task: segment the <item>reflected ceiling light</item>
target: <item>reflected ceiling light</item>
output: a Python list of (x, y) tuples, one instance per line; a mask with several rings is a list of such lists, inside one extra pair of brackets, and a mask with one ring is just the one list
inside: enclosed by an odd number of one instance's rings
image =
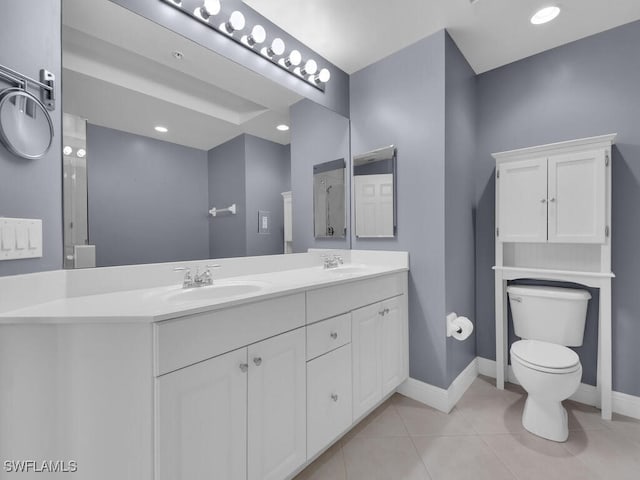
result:
[(194, 15), (199, 18), (205, 21), (208, 21), (210, 17), (218, 14), (221, 9), (221, 5), (219, 0), (205, 0), (202, 6), (195, 9), (194, 11)]
[(84, 158), (86, 155), (86, 150), (85, 150), (81, 148), (79, 149), (78, 149), (76, 154), (78, 158)]
[(269, 47), (263, 47), (261, 53), (271, 59), (276, 56), (280, 56), (284, 53), (285, 49), (285, 44), (283, 40), (279, 38), (275, 38)]
[(245, 25), (245, 18), (243, 14), (239, 11), (235, 11), (231, 13), (228, 21), (220, 25), (220, 30), (230, 35), (231, 35), (236, 31), (240, 31), (244, 29)]
[(286, 58), (281, 59), (279, 63), (287, 68), (298, 66), (301, 63), (302, 59), (301, 53), (297, 50), (293, 49)]
[(73, 151), (72, 147), (68, 146), (65, 146), (63, 149), (63, 154), (66, 156), (72, 155)]
[(531, 17), (530, 22), (535, 25), (543, 24), (551, 21), (557, 17), (560, 12), (560, 8), (556, 6), (549, 6), (543, 8), (539, 10)]
[(266, 32), (264, 28), (260, 25), (255, 25), (252, 30), (250, 35), (242, 37), (241, 41), (250, 47), (252, 47), (257, 44), (262, 44), (266, 39)]
[(163, 133), (167, 133), (169, 129), (163, 126), (155, 126), (154, 129), (158, 132)]
[(280, 131), (287, 131), (291, 128), (287, 125), (285, 124), (281, 124), (277, 126), (276, 129)]

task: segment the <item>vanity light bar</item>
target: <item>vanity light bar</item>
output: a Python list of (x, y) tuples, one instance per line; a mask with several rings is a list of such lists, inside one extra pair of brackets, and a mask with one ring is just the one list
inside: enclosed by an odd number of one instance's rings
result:
[(326, 68), (319, 69), (317, 62), (311, 58), (303, 61), (301, 53), (294, 48), (287, 54), (285, 50), (285, 43), (279, 38), (275, 38), (263, 46), (267, 40), (267, 33), (262, 25), (254, 25), (249, 33), (245, 32), (246, 21), (241, 11), (233, 11), (227, 19), (213, 18), (219, 16), (221, 9), (220, 0), (201, 0), (191, 1), (192, 8), (185, 5), (190, 0), (160, 0), (241, 45), (305, 82), (323, 92), (330, 77), (330, 71)]

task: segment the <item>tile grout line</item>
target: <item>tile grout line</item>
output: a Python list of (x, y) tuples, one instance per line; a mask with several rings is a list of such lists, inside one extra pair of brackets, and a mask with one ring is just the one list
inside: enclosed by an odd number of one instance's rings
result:
[[(520, 480), (520, 477), (498, 456), (493, 448), (487, 443), (482, 434), (477, 434), (478, 437), (482, 443), (486, 446), (493, 456), (497, 459), (500, 464), (504, 466), (507, 471), (511, 474), (514, 479)], [(506, 434), (498, 434), (501, 435), (508, 435), (512, 437), (515, 435), (508, 433)]]
[(391, 404), (394, 410), (400, 419), (404, 428), (417, 456), (424, 468), (429, 480), (433, 480), (434, 478), (419, 452), (411, 434), (410, 433), (404, 419), (397, 408), (394, 401), (392, 399)]

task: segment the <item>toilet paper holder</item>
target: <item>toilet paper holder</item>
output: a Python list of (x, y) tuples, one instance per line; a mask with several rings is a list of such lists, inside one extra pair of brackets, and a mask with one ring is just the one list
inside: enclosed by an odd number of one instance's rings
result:
[(446, 317), (446, 333), (447, 337), (453, 337), (458, 340), (463, 340), (469, 337), (473, 331), (473, 325), (467, 317), (459, 317), (455, 312), (451, 312)]

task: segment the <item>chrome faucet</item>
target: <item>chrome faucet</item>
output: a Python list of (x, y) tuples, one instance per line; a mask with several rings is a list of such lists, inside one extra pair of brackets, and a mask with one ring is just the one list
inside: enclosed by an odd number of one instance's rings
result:
[(330, 269), (338, 267), (344, 263), (342, 256), (336, 254), (332, 255), (326, 254), (322, 256), (324, 269)]
[(212, 265), (207, 265), (205, 271), (200, 274), (199, 271), (199, 267), (196, 267), (196, 273), (192, 276), (190, 267), (175, 267), (173, 271), (185, 271), (182, 287), (185, 288), (192, 288), (213, 285), (213, 275), (210, 269), (220, 268), (220, 265), (216, 264)]

